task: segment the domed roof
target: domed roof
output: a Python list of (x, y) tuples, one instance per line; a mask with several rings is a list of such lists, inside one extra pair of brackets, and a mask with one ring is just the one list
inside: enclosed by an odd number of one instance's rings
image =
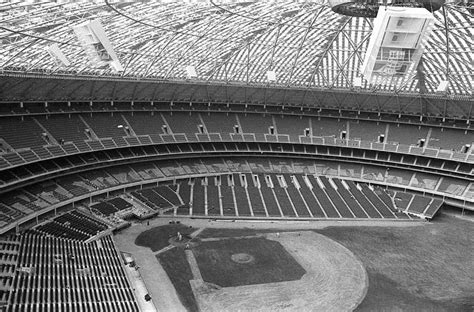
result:
[[(186, 66), (194, 66), (198, 79), (211, 82), (233, 82), (249, 84), (268, 84), (267, 71), (275, 72), (277, 85), (305, 87), (352, 88), (356, 77), (360, 77), (360, 69), (373, 26), (373, 19), (340, 15), (333, 12), (327, 1), (119, 1), (72, 1), (44, 2), (27, 5), (18, 4), (14, 1), (0, 5), (0, 31), (2, 42), (0, 50), (0, 67), (4, 73), (16, 72), (24, 73), (65, 74), (175, 80), (186, 79)], [(469, 6), (462, 1), (448, 2), (435, 13), (436, 25), (417, 70), (402, 86), (381, 85), (373, 86), (362, 80), (362, 88), (384, 91), (434, 93), (441, 81), (449, 81), (448, 93), (455, 95), (473, 95), (473, 17)], [(123, 67), (124, 72), (114, 72), (110, 66), (95, 67), (91, 65), (71, 27), (93, 19), (100, 21)], [(69, 61), (69, 66), (59, 66), (45, 49), (55, 43)]]

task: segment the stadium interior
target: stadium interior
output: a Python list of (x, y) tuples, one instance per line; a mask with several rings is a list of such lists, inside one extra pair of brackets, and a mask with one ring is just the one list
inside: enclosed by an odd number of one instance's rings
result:
[[(473, 4), (465, 0), (427, 1), (322, 0), (308, 1), (94, 1), (7, 1), (0, 5), (0, 264), (0, 311), (267, 311), (243, 295), (240, 307), (223, 304), (230, 288), (258, 282), (224, 281), (224, 288), (206, 279), (217, 272), (204, 265), (211, 250), (228, 247), (231, 253), (242, 249), (239, 266), (269, 259), (258, 248), (219, 246), (220, 233), (205, 237), (206, 227), (228, 226), (237, 232), (228, 236), (244, 239), (257, 234), (262, 250), (286, 250), (294, 242), (288, 231), (353, 226), (392, 230), (401, 227), (457, 226), (472, 230), (459, 240), (466, 248), (438, 251), (458, 254), (468, 279), (474, 272), (473, 262), (474, 162)], [(413, 311), (424, 306), (431, 311), (467, 311), (474, 307), (473, 286), (467, 286), (441, 304), (436, 302), (374, 303), (374, 263), (329, 229), (314, 234), (302, 233), (300, 248), (312, 240), (329, 257), (334, 250), (344, 259), (362, 264), (349, 273), (364, 288), (342, 294), (333, 289), (302, 306), (288, 299), (288, 306), (270, 306), (283, 311), (304, 310)], [(179, 306), (167, 305), (167, 295), (149, 281), (139, 255), (127, 249), (122, 236), (151, 228), (148, 224), (173, 230), (158, 235), (166, 243), (157, 250), (143, 244), (166, 277), (168, 286), (177, 292)], [(281, 263), (300, 263), (296, 277), (281, 277), (285, 283), (311, 276), (312, 268), (292, 252), (283, 251)], [(184, 260), (189, 276), (183, 286), (170, 265)], [(245, 235), (238, 231), (254, 226), (263, 231)], [(276, 278), (267, 283), (281, 281), (275, 271), (263, 272)], [(418, 31), (413, 29), (418, 17), (425, 25)], [(190, 233), (181, 223), (200, 229)], [(206, 295), (215, 290), (215, 304)]]

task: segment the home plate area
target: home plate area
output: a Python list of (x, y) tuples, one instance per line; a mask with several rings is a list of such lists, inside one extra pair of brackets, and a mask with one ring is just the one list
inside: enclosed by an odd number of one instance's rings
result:
[(338, 243), (322, 235), (310, 231), (305, 232), (295, 232), (275, 233), (249, 238), (203, 239), (202, 243), (191, 249), (196, 261), (192, 261), (198, 266), (199, 274), (195, 274), (195, 280), (190, 280), (200, 311), (273, 311), (277, 310), (306, 311), (344, 311), (353, 310), (364, 298), (368, 285), (368, 278), (362, 263), (347, 249)]

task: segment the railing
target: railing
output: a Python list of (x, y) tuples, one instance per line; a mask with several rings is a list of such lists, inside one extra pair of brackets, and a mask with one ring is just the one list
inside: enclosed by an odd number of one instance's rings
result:
[[(159, 182), (169, 181), (177, 179), (199, 178), (200, 177), (232, 174), (237, 172), (229, 172), (223, 173), (214, 173), (192, 174), (188, 174), (177, 176), (164, 177), (126, 183), (115, 186), (94, 191), (90, 193), (75, 197), (66, 200), (52, 205), (44, 209), (36, 211), (0, 229), (0, 235), (7, 232), (24, 223), (34, 219), (42, 215), (52, 211), (72, 204), (73, 206), (77, 203), (89, 199), (90, 203), (94, 197), (120, 190), (124, 192), (150, 185), (158, 185)], [(474, 210), (474, 199), (468, 199), (458, 195), (453, 195), (433, 190), (427, 190), (422, 188), (405, 185), (394, 184), (386, 181), (377, 181), (354, 177), (341, 177), (337, 175), (328, 175), (328, 177), (336, 177), (343, 180), (365, 183), (387, 187), (393, 189), (411, 192), (418, 194), (431, 196), (442, 199), (449, 204), (463, 209)]]

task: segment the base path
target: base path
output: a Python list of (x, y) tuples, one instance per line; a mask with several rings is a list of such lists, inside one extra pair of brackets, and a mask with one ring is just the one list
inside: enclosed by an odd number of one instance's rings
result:
[(300, 280), (294, 281), (232, 287), (216, 288), (203, 283), (191, 283), (201, 311), (324, 311), (349, 311), (355, 309), (364, 298), (368, 287), (368, 276), (361, 262), (346, 248), (340, 244), (322, 235), (312, 232), (293, 232), (289, 233), (271, 234), (266, 235), (267, 238), (280, 242), (307, 272)]
[(131, 253), (136, 262), (139, 267), (140, 272), (155, 306), (158, 311), (175, 312), (187, 312), (179, 299), (174, 287), (166, 273), (153, 252), (149, 249), (135, 245), (135, 239), (140, 233), (150, 228), (143, 225), (135, 225), (123, 230), (118, 234), (113, 237), (119, 250), (125, 251)]
[(191, 269), (193, 276), (195, 280), (202, 280), (202, 277), (196, 260), (192, 251), (190, 250), (185, 250), (186, 257)]

